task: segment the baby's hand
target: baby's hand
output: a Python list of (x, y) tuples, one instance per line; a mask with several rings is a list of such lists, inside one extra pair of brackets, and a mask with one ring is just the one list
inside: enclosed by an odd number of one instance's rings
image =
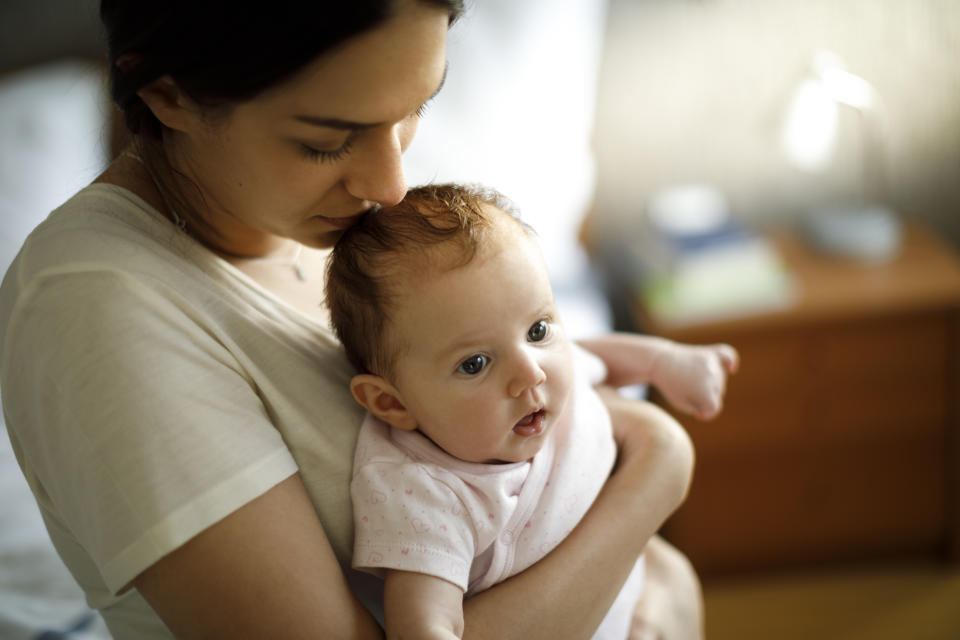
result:
[(739, 355), (734, 348), (726, 344), (699, 346), (671, 343), (665, 351), (657, 357), (652, 373), (652, 382), (675, 408), (704, 420), (711, 419), (718, 415), (722, 407), (727, 375), (735, 373), (739, 364)]

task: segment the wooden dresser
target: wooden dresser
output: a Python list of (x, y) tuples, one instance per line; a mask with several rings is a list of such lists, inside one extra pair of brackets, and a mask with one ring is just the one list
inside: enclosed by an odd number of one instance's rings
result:
[(655, 322), (638, 303), (634, 309), (638, 325), (647, 332), (690, 343), (730, 342), (742, 356), (741, 371), (731, 379), (723, 415), (708, 424), (678, 415), (696, 443), (697, 465), (689, 499), (664, 527), (663, 534), (687, 554), (704, 577), (765, 568), (913, 554), (957, 556), (960, 551), (960, 265), (960, 259), (930, 232), (916, 224), (907, 224), (901, 254), (889, 264), (871, 265), (818, 255), (790, 234), (771, 236), (798, 282), (798, 298), (789, 308), (725, 321), (679, 327)]

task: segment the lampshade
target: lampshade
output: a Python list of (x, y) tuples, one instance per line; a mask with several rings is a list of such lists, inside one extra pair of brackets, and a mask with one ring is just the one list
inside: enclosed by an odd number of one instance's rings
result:
[(839, 56), (829, 51), (819, 51), (812, 57), (809, 73), (798, 83), (787, 106), (781, 133), (781, 145), (788, 160), (796, 167), (808, 172), (821, 173), (827, 170), (836, 151), (840, 124), (839, 109), (849, 107), (859, 114), (856, 120), (860, 147), (860, 200), (855, 203), (836, 203), (812, 212), (804, 220), (804, 228), (810, 241), (820, 250), (871, 260), (883, 260), (891, 258), (899, 248), (900, 231), (898, 218), (885, 202), (886, 190), (882, 159), (884, 148), (878, 120), (879, 94), (865, 79), (848, 71)]

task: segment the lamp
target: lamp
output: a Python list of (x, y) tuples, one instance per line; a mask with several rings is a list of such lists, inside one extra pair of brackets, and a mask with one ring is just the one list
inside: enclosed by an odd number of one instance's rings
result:
[(811, 213), (804, 221), (804, 231), (811, 242), (822, 251), (876, 261), (885, 260), (896, 254), (900, 244), (900, 227), (897, 214), (885, 204), (887, 195), (883, 158), (883, 142), (879, 125), (880, 96), (865, 79), (847, 71), (840, 57), (830, 51), (820, 51), (814, 55), (809, 73), (795, 89), (785, 117), (781, 140), (786, 155), (795, 166), (806, 171), (821, 172), (826, 169), (835, 151), (838, 136), (840, 106), (856, 110), (861, 149), (860, 158), (860, 201), (823, 207)]

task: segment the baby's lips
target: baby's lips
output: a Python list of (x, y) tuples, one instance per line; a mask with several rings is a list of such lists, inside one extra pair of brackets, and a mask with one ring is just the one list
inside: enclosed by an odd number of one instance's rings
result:
[(545, 412), (541, 409), (527, 415), (515, 424), (513, 431), (518, 435), (527, 437), (539, 434), (543, 431), (544, 425)]
[(534, 419), (536, 412), (531, 412), (518, 421), (515, 426), (528, 426)]
[(516, 424), (515, 426), (520, 426), (524, 424), (528, 424), (539, 414), (545, 414), (545, 407), (541, 406), (535, 406), (529, 410), (527, 414), (522, 417)]

